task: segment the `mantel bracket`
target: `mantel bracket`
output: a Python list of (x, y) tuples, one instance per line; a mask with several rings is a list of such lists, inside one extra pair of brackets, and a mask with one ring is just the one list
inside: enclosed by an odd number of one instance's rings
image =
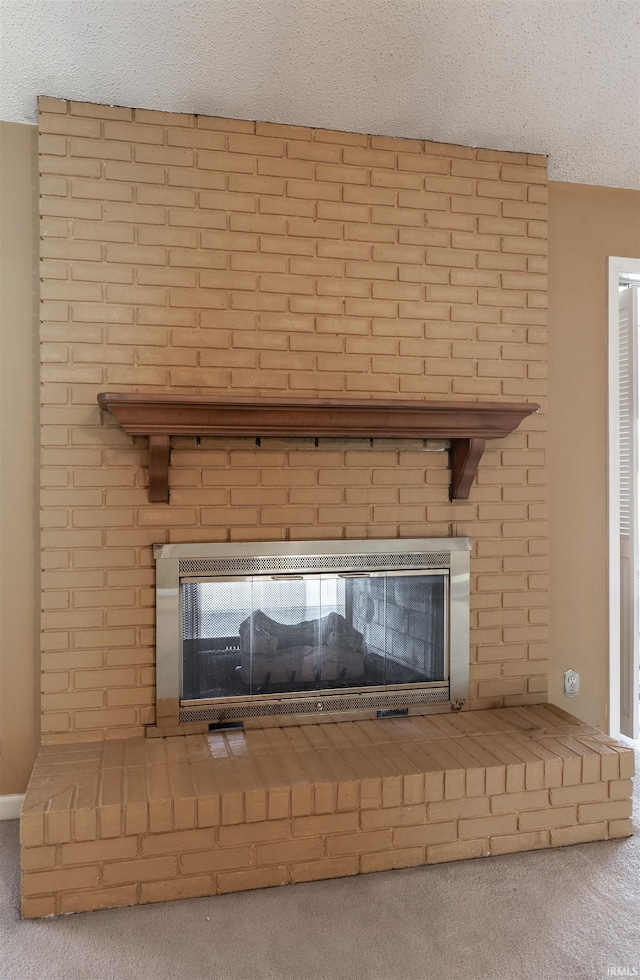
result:
[(481, 438), (451, 439), (450, 458), (451, 473), (450, 492), (450, 500), (467, 500), (471, 486), (476, 476), (480, 460), (484, 452), (486, 440)]
[(170, 451), (170, 435), (149, 435), (149, 484), (148, 497), (150, 502), (169, 503), (169, 473)]

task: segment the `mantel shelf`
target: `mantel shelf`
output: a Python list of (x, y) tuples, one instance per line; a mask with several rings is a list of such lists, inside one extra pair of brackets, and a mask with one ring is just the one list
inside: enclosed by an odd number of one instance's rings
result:
[(450, 460), (451, 464), (450, 500), (463, 500), (467, 498), (488, 438), (506, 437), (529, 415), (540, 410), (535, 403), (375, 400), (351, 400), (241, 397), (233, 398), (191, 395), (103, 392), (97, 398), (101, 408), (111, 413), (124, 431), (131, 436), (146, 436), (149, 440), (149, 501), (168, 502), (170, 437), (180, 435), (226, 437), (291, 437), (389, 439), (436, 438), (451, 440)]

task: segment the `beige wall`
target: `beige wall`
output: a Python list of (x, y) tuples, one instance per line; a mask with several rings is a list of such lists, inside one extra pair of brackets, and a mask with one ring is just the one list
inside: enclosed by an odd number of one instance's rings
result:
[(36, 455), (38, 315), (37, 128), (0, 122), (0, 795), (24, 792), (39, 743), (39, 602), (37, 598), (37, 480)]
[[(174, 541), (439, 536), (472, 535), (471, 705), (490, 707), (545, 699), (547, 654), (546, 349), (546, 158), (538, 156), (280, 125), (45, 100), (40, 101), (40, 180), (42, 305), (43, 737), (47, 742), (135, 736), (154, 718), (154, 611), (152, 543)], [(539, 401), (544, 408), (507, 439), (490, 444), (468, 502), (449, 503), (445, 457), (415, 444), (322, 443), (317, 449), (311, 440), (202, 440), (173, 440), (170, 506), (148, 504), (146, 443), (129, 439), (95, 404), (99, 390), (131, 390), (399, 398), (455, 397)]]
[[(582, 719), (606, 729), (608, 693), (607, 614), (606, 440), (607, 410), (607, 256), (640, 257), (640, 191), (551, 182), (549, 205), (549, 348), (551, 551), (551, 651), (549, 678), (549, 700), (576, 713)], [(573, 700), (562, 695), (562, 673), (570, 667), (581, 671), (582, 693)]]

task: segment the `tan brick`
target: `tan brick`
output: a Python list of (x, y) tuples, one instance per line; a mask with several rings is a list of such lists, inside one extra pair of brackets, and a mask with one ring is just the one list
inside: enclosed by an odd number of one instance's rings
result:
[(45, 893), (71, 890), (78, 888), (95, 888), (100, 882), (100, 871), (97, 865), (72, 869), (70, 868), (59, 869), (43, 872), (25, 872), (22, 877), (22, 894), (26, 897)]
[(429, 154), (406, 153), (400, 152), (398, 155), (398, 169), (402, 171), (406, 170), (429, 174), (445, 174), (449, 172), (449, 164), (447, 160), (438, 156)]
[(260, 198), (258, 202), (258, 206), (260, 213), (269, 214), (289, 215), (303, 217), (312, 218), (317, 214), (318, 217), (333, 217), (330, 215), (319, 214), (319, 206), (310, 200), (291, 200), (284, 198), (275, 198), (270, 196), (265, 198)]
[(56, 281), (52, 280), (41, 284), (41, 295), (43, 299), (64, 299), (81, 302), (85, 301), (99, 303), (102, 299), (102, 288), (99, 284), (64, 281)]
[[(349, 222), (344, 224), (343, 229), (345, 239), (349, 239), (359, 243), (363, 243), (362, 247), (366, 247), (366, 243), (377, 243), (384, 242), (391, 243), (396, 240), (396, 229), (392, 227), (392, 223), (380, 222), (376, 225), (372, 224), (358, 223)], [(379, 210), (378, 215), (382, 216), (383, 212)], [(416, 223), (413, 218), (411, 223)], [(349, 246), (339, 246), (345, 248)]]
[(289, 820), (281, 819), (234, 826), (220, 827), (218, 840), (221, 847), (272, 841), (282, 841), (289, 840), (291, 836)]
[(527, 200), (538, 203), (548, 203), (548, 189), (546, 186), (536, 185), (532, 185), (527, 188)]
[(318, 816), (307, 816), (295, 818), (292, 823), (293, 837), (317, 836), (324, 836), (341, 833), (354, 832), (359, 829), (359, 815), (356, 811), (352, 813), (326, 814)]
[(458, 834), (461, 839), (479, 838), (485, 836), (504, 835), (513, 833), (518, 829), (516, 813), (511, 813), (470, 819), (460, 819), (458, 826)]
[(40, 133), (47, 133), (78, 137), (86, 137), (99, 140), (101, 123), (97, 120), (78, 118), (60, 114), (51, 114), (47, 112), (40, 115), (39, 128)]
[(197, 116), (195, 120), (198, 129), (216, 130), (221, 132), (254, 133), (256, 128), (256, 123), (251, 121), (231, 119), (218, 117)]
[(137, 885), (131, 884), (119, 887), (92, 889), (88, 891), (72, 891), (63, 893), (60, 897), (60, 913), (65, 914), (129, 906), (137, 904)]
[[(451, 195), (451, 211), (460, 213), (478, 215), (481, 221), (486, 216), (496, 216), (496, 221), (500, 211), (500, 202), (490, 198), (481, 198), (472, 196), (456, 195)], [(484, 229), (480, 228), (481, 233), (484, 233)]]
[(340, 186), (327, 182), (289, 179), (286, 184), (287, 195), (292, 198), (297, 198), (317, 202), (319, 217), (336, 217), (340, 220), (339, 215), (327, 213), (321, 213), (321, 209), (326, 210), (327, 205), (322, 202), (341, 202)]
[[(394, 226), (414, 227), (421, 228), (423, 224), (423, 217), (420, 211), (412, 210), (411, 208), (393, 207), (371, 207), (371, 219), (372, 223)], [(390, 234), (389, 240), (395, 240), (395, 232), (393, 232), (393, 238)]]
[(47, 154), (62, 156), (66, 155), (66, 148), (67, 144), (64, 136), (39, 134), (38, 143), (38, 153), (40, 159), (44, 158), (45, 166), (41, 165), (41, 172), (48, 172), (46, 164), (49, 162), (47, 158)]
[(513, 181), (531, 183), (537, 183), (546, 184), (546, 171), (535, 167), (526, 167), (503, 166), (501, 169), (501, 180), (506, 181)]
[(360, 869), (359, 864), (360, 860), (358, 856), (306, 862), (291, 865), (291, 881), (293, 882), (321, 880), (358, 874)]
[[(127, 181), (127, 182), (163, 184), (164, 180), (164, 171), (162, 167), (152, 165), (123, 162), (120, 160), (107, 161), (104, 166), (105, 177), (109, 180)], [(129, 159), (128, 155), (125, 160)]]
[(373, 851), (384, 851), (390, 849), (392, 840), (391, 830), (363, 832), (355, 834), (328, 837), (326, 843), (328, 856), (344, 854), (360, 854)]
[(160, 129), (149, 126), (140, 125), (137, 118), (135, 123), (119, 122), (105, 122), (103, 127), (104, 131), (104, 138), (107, 140), (119, 140), (127, 142), (134, 142), (160, 144), (164, 142), (164, 134)]
[[(517, 813), (524, 810), (539, 809), (549, 805), (549, 791), (541, 789), (528, 792), (516, 793), (508, 793), (501, 795), (492, 796), (491, 801), (491, 809), (492, 813)], [(551, 790), (551, 802), (560, 802), (553, 799), (553, 794), (557, 790)], [(574, 802), (576, 801), (564, 800), (562, 802)]]
[(287, 866), (276, 866), (274, 867), (249, 869), (242, 871), (222, 873), (217, 875), (217, 893), (222, 894), (236, 891), (270, 887), (287, 884), (290, 880), (289, 872)]
[(444, 798), (447, 800), (460, 799), (466, 795), (466, 783), (464, 770), (460, 769), (447, 769), (444, 774)]
[(116, 202), (104, 204), (105, 218), (107, 222), (121, 222), (125, 223), (132, 222), (139, 224), (162, 225), (166, 223), (166, 210), (161, 207)]
[(444, 772), (426, 772), (424, 777), (425, 779), (425, 801), (428, 803), (439, 801), (444, 799)]
[(253, 863), (251, 848), (247, 846), (234, 848), (215, 848), (205, 851), (190, 853), (184, 853), (179, 856), (181, 871), (185, 874), (196, 874), (200, 872), (213, 872), (247, 868)]
[(426, 808), (423, 804), (414, 806), (386, 807), (381, 810), (364, 811), (361, 816), (362, 830), (373, 830), (411, 826), (426, 823)]
[[(174, 167), (193, 167), (195, 160), (195, 154), (193, 148), (159, 146), (150, 144), (134, 146), (134, 158), (136, 163), (145, 163), (161, 165), (168, 165)], [(175, 186), (177, 181), (169, 181)], [(184, 174), (189, 173), (185, 169)], [(175, 178), (175, 169), (173, 173)]]
[(397, 280), (397, 266), (390, 263), (366, 262), (347, 262), (345, 274), (349, 277), (354, 277), (374, 280), (378, 279), (389, 280)]
[(186, 851), (196, 851), (215, 847), (215, 831), (209, 828), (197, 830), (185, 830), (174, 833), (146, 835), (141, 838), (141, 853), (143, 857), (170, 854), (182, 854)]
[(233, 134), (229, 136), (229, 150), (233, 153), (248, 153), (263, 156), (271, 156), (280, 157), (284, 155), (285, 149), (285, 143), (281, 140), (259, 135), (258, 136), (238, 135)]
[(623, 777), (620, 769), (620, 760), (623, 757), (614, 752), (607, 752), (602, 754), (600, 758), (601, 774), (603, 780), (616, 780)]
[(626, 819), (610, 820), (608, 825), (609, 833), (609, 837), (612, 839), (627, 837), (633, 835), (633, 821), (628, 818)]
[[(635, 773), (635, 756), (633, 750), (624, 750), (619, 753), (619, 770), (621, 779), (632, 778)], [(604, 775), (604, 766), (603, 768), (603, 777)]]
[(115, 708), (111, 709), (79, 711), (75, 714), (75, 727), (79, 729), (85, 729), (105, 727), (121, 727), (133, 725), (136, 720), (135, 709), (131, 708)]
[(140, 904), (170, 901), (186, 898), (193, 898), (215, 894), (215, 884), (214, 877), (210, 875), (199, 875), (187, 877), (180, 877), (166, 881), (143, 882), (140, 887)]
[[(257, 161), (257, 171), (259, 175), (278, 177), (288, 177), (309, 179), (313, 178), (313, 166), (312, 162), (290, 159), (280, 159), (272, 158), (264, 159), (259, 157)], [(221, 169), (241, 169), (240, 163), (234, 167), (221, 167)], [(220, 154), (224, 162), (229, 158), (229, 154)], [(236, 159), (240, 162), (248, 159), (239, 155)], [(246, 165), (243, 169), (247, 170)]]
[(22, 919), (41, 918), (51, 916), (56, 913), (56, 895), (31, 898), (23, 897), (21, 901), (21, 915)]
[(62, 844), (60, 851), (60, 860), (63, 865), (78, 864), (85, 864), (136, 857), (138, 849), (138, 837), (124, 837), (122, 838), (101, 840)]
[(177, 871), (177, 859), (173, 857), (155, 857), (123, 862), (116, 862), (105, 865), (103, 869), (103, 878), (105, 885), (115, 885), (130, 882), (138, 882), (159, 879), (166, 879), (174, 876)]
[(393, 837), (394, 844), (398, 847), (409, 847), (419, 845), (428, 845), (453, 841), (457, 839), (457, 823), (455, 820), (446, 822), (430, 823), (409, 827), (394, 828)]
[(391, 168), (395, 166), (395, 153), (389, 150), (362, 148), (354, 148), (346, 147), (343, 151), (343, 159), (344, 163), (358, 166)]
[(70, 104), (67, 100), (58, 99), (42, 96), (38, 96), (37, 102), (39, 114), (48, 113), (67, 114)]
[(363, 854), (360, 859), (362, 873), (367, 873), (418, 866), (426, 861), (424, 848), (418, 847), (409, 848), (396, 849), (385, 852), (370, 854)]
[(345, 259), (349, 258), (358, 259), (365, 259), (369, 254), (369, 247), (366, 243), (351, 242), (317, 241), (316, 247), (317, 255), (323, 258), (332, 258)]
[[(266, 195), (284, 195), (286, 186), (284, 180), (277, 177), (264, 177), (251, 174), (230, 174), (228, 178), (228, 185), (229, 191), (243, 193)], [(218, 189), (224, 189), (224, 183)]]
[(557, 831), (552, 831), (542, 830), (526, 833), (511, 834), (504, 836), (491, 836), (489, 842), (491, 855), (505, 854), (550, 847), (550, 835)]
[(325, 220), (315, 220), (300, 218), (291, 218), (288, 222), (287, 229), (289, 235), (302, 237), (321, 238), (341, 238), (341, 229), (339, 224), (333, 221)]
[(573, 786), (563, 786), (555, 787), (550, 790), (550, 799), (553, 806), (558, 805), (606, 800), (608, 797), (608, 783), (600, 782), (590, 782), (592, 783), (580, 784)]
[(632, 802), (630, 798), (626, 800), (613, 800), (597, 803), (582, 803), (578, 805), (578, 819), (579, 823), (592, 823), (604, 820), (624, 819), (630, 817), (632, 812)]
[(291, 841), (276, 843), (261, 844), (256, 846), (256, 859), (258, 867), (273, 864), (287, 864), (292, 862), (318, 860), (324, 856), (324, 841), (320, 837), (315, 839)]
[(608, 827), (606, 821), (594, 822), (582, 825), (551, 829), (550, 834), (551, 846), (563, 846), (599, 840), (604, 840), (608, 838)]
[(491, 162), (463, 161), (453, 160), (451, 170), (452, 174), (465, 177), (482, 178), (486, 180), (494, 181), (500, 179), (500, 167), (498, 163)]
[(505, 163), (513, 165), (525, 164), (527, 161), (527, 157), (525, 154), (508, 151), (498, 151), (483, 149), (477, 149), (476, 154), (477, 160), (482, 160)]
[(626, 799), (632, 796), (633, 792), (633, 784), (631, 779), (623, 779), (619, 780), (612, 780), (609, 784), (609, 798), (613, 800)]
[(518, 829), (523, 831), (542, 830), (552, 828), (572, 826), (577, 823), (576, 806), (563, 806), (534, 811), (529, 811), (521, 813), (518, 818)]
[(21, 847), (20, 864), (23, 871), (41, 871), (55, 867), (57, 862), (56, 860), (57, 848), (53, 846), (29, 847)]
[(474, 184), (472, 180), (462, 178), (458, 176), (441, 176), (433, 177), (427, 176), (425, 179), (425, 190), (432, 192), (446, 194), (451, 194), (472, 195), (474, 188)]
[(484, 840), (467, 840), (450, 843), (436, 844), (427, 847), (426, 856), (426, 864), (445, 862), (487, 856), (489, 852), (488, 842)]
[(474, 150), (469, 147), (440, 142), (434, 142), (426, 141), (424, 145), (425, 152), (445, 157), (449, 157), (456, 158), (473, 160), (476, 155)]

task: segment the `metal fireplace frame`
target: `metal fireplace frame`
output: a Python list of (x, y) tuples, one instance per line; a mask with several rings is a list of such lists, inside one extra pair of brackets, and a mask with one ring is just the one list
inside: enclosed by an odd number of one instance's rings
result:
[[(207, 730), (212, 725), (245, 722), (252, 724), (286, 724), (350, 717), (376, 717), (379, 711), (398, 711), (423, 714), (467, 709), (469, 700), (469, 652), (470, 538), (429, 538), (220, 544), (216, 543), (158, 544), (153, 547), (156, 564), (156, 725), (150, 734)], [(323, 572), (354, 573), (365, 570), (374, 574), (447, 572), (447, 630), (448, 678), (443, 681), (397, 685), (383, 689), (375, 687), (276, 694), (255, 694), (239, 697), (186, 700), (181, 699), (182, 652), (180, 582), (196, 576), (222, 580), (231, 576), (253, 576), (316, 575)]]

